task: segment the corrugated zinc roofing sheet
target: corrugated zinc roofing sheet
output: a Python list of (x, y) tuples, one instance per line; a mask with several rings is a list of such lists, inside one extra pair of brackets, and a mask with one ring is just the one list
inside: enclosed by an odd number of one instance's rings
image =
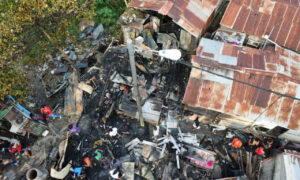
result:
[(300, 51), (300, 0), (231, 0), (228, 6), (220, 24), (225, 27), (226, 27), (252, 35), (257, 36), (270, 35), (269, 38), (280, 45), (281, 45), (296, 51)]
[[(272, 51), (261, 51), (256, 49), (245, 47), (239, 47), (234, 45), (208, 39), (202, 38), (197, 51), (197, 55), (193, 57), (192, 62), (194, 66), (202, 66), (213, 72), (267, 89), (294, 97), (300, 98), (300, 60), (300, 55), (294, 52), (279, 48)], [(193, 68), (190, 75), (183, 102), (189, 106), (209, 109), (233, 115), (237, 115), (254, 120), (258, 117), (266, 121), (280, 125), (291, 129), (300, 130), (300, 101), (285, 97), (280, 97), (276, 94), (218, 76)]]
[(138, 8), (147, 10), (151, 10), (159, 12), (160, 14), (167, 15), (172, 18), (175, 23), (176, 23), (184, 29), (192, 34), (193, 36), (198, 37), (203, 33), (210, 19), (213, 15), (215, 9), (220, 1), (221, 0), (133, 0), (127, 5), (130, 7)]

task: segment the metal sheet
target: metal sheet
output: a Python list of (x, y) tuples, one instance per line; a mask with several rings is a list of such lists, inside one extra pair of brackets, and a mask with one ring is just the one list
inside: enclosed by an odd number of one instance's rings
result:
[(205, 29), (211, 18), (214, 14), (215, 9), (221, 0), (201, 0), (203, 1), (197, 0), (132, 0), (127, 6), (141, 9), (157, 11), (159, 14), (167, 15), (172, 18), (174, 22), (193, 35), (193, 36), (198, 37), (203, 34)]
[(265, 35), (270, 35), (270, 39), (275, 42), (281, 45), (296, 51), (300, 51), (300, 35), (298, 32), (300, 31), (300, 27), (299, 23), (300, 19), (300, 2), (296, 0), (287, 1), (263, 0), (245, 0), (237, 1), (235, 0), (230, 2), (222, 19), (220, 24), (225, 27), (234, 29), (234, 30), (247, 33), (248, 35), (252, 35), (261, 37), (261, 38)]
[[(231, 115), (238, 116), (251, 120), (259, 119), (259, 120), (295, 130), (300, 130), (299, 112), (300, 106), (298, 101), (285, 97), (280, 97), (273, 93), (235, 81), (230, 80), (193, 68), (190, 77), (184, 97), (183, 103), (191, 107), (209, 109)], [(202, 38), (197, 51), (197, 56), (193, 56), (192, 62), (194, 66), (203, 66), (206, 70), (229, 77), (267, 89), (268, 89), (294, 97), (300, 97), (300, 76), (297, 74), (300, 73), (300, 65), (299, 61), (300, 55), (292, 51), (284, 49), (278, 47), (271, 51), (260, 51), (256, 49), (241, 47), (237, 48), (235, 54), (231, 53), (236, 46), (234, 45)], [(225, 63), (221, 63), (219, 59), (224, 53), (227, 56), (237, 58), (237, 65), (229, 65)], [(206, 53), (210, 53), (214, 55), (213, 57), (207, 57)], [(270, 65), (277, 67), (273, 69), (267, 68)]]

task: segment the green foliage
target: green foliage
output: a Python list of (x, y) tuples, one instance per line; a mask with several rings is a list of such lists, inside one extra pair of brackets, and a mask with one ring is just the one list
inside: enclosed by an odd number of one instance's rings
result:
[(18, 98), (20, 97), (22, 101), (22, 99), (26, 93), (26, 84), (25, 85), (24, 81), (26, 82), (26, 79), (15, 70), (14, 68), (5, 66), (7, 67), (2, 68), (0, 72), (0, 100), (2, 100), (3, 101), (7, 95), (14, 95), (14, 97)]
[[(78, 20), (82, 18), (91, 19), (94, 14), (93, 8), (94, 0), (0, 0), (0, 64), (1, 74), (0, 99), (4, 97), (9, 93), (14, 96), (20, 96), (25, 95), (19, 92), (25, 89), (24, 88), (14, 89), (16, 87), (21, 87), (19, 83), (26, 84), (26, 79), (22, 76), (24, 72), (24, 66), (27, 65), (41, 64), (46, 60), (45, 56), (57, 51), (57, 47), (62, 48), (66, 46), (66, 40), (76, 43), (79, 30), (78, 24)], [(51, 43), (49, 37), (45, 36), (45, 32), (52, 38)], [(5, 75), (7, 72), (10, 76)]]
[[(37, 64), (41, 64), (46, 61), (46, 55), (56, 53), (58, 47), (63, 48), (67, 46), (67, 40), (76, 46), (82, 43), (78, 40), (79, 28), (78, 24), (81, 19), (94, 20), (97, 25), (103, 23), (106, 32), (115, 35), (121, 35), (121, 29), (117, 23), (118, 18), (126, 8), (123, 0), (0, 0), (0, 85), (0, 100), (9, 94), (16, 97), (18, 96), (22, 99), (26, 91), (25, 87), (27, 80), (22, 74), (27, 72), (24, 67), (28, 65), (29, 67)], [(45, 34), (46, 32), (51, 37), (51, 41)]]
[(95, 3), (95, 10), (96, 14), (94, 18), (95, 23), (98, 24), (102, 23), (104, 27), (106, 31), (106, 32), (110, 32), (111, 34), (118, 35), (119, 32), (120, 34), (120, 27), (117, 23), (118, 19), (123, 12), (124, 12), (126, 8), (125, 4), (123, 0), (96, 0)]

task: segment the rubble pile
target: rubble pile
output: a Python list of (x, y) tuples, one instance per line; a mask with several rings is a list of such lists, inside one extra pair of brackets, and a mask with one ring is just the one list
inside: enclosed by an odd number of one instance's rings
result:
[[(1, 179), (126, 179), (130, 180), (143, 179), (155, 180), (184, 179), (263, 179), (272, 176), (273, 170), (279, 168), (275, 162), (297, 157), (298, 144), (275, 134), (282, 129), (269, 133), (258, 133), (264, 129), (246, 128), (232, 128), (221, 122), (221, 113), (210, 108), (197, 109), (183, 101), (196, 102), (204, 102), (211, 97), (198, 97), (192, 100), (187, 97), (188, 92), (192, 97), (207, 87), (207, 94), (217, 89), (217, 85), (205, 85), (199, 89), (201, 83), (212, 81), (220, 82), (219, 76), (208, 75), (209, 71), (200, 65), (203, 59), (196, 59), (202, 55), (212, 56), (207, 49), (197, 47), (200, 37), (194, 37), (185, 27), (191, 27), (186, 24), (182, 26), (175, 20), (155, 12), (128, 8), (119, 19), (123, 33), (123, 40), (110, 39), (105, 33), (102, 25), (95, 26), (93, 22), (84, 21), (80, 22), (81, 47), (74, 47), (71, 42), (63, 54), (52, 54), (47, 56), (48, 60), (38, 71), (38, 76), (33, 81), (38, 91), (34, 97), (29, 98), (25, 104), (17, 104), (14, 98), (10, 96), (5, 102), (1, 102), (0, 111), (1, 126), (0, 131), (1, 151)], [(223, 42), (224, 36), (232, 36), (232, 42), (227, 39), (226, 43), (242, 46), (246, 36), (234, 33), (219, 29), (209, 38)], [(128, 39), (133, 41), (135, 65), (137, 70), (136, 77), (131, 69)], [(181, 58), (171, 60), (177, 53), (166, 55), (169, 49), (180, 52)], [(220, 55), (215, 58), (229, 58), (229, 55)], [(282, 166), (291, 167), (286, 160)], [(141, 114), (139, 114), (138, 99), (141, 105)], [(135, 77), (137, 81), (137, 95), (135, 91)], [(201, 67), (195, 70), (195, 61)], [(219, 46), (209, 48), (215, 50)], [(204, 78), (199, 80), (197, 76)], [(214, 63), (208, 64), (213, 67)]]

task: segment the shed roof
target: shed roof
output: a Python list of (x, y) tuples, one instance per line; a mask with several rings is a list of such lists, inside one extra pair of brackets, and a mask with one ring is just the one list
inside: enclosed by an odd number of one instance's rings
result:
[(225, 27), (226, 27), (252, 35), (261, 37), (268, 34), (270, 39), (278, 44), (286, 47), (296, 51), (300, 51), (300, 1), (298, 0), (231, 0), (228, 6), (220, 24)]
[(214, 11), (218, 4), (219, 4), (220, 0), (133, 0), (127, 5), (130, 7), (139, 8), (141, 9), (157, 11), (159, 13), (163, 15), (167, 15), (172, 18), (175, 23), (176, 23), (184, 29), (192, 34), (193, 36), (198, 37), (203, 33), (211, 16), (214, 14)]
[[(196, 56), (191, 59), (194, 66), (203, 66), (212, 72), (219, 74), (260, 87), (298, 98), (300, 98), (300, 55), (292, 51), (276, 47), (275, 50), (267, 50), (263, 51), (246, 47), (239, 47), (234, 45), (208, 39), (202, 38), (198, 47)], [(190, 107), (197, 107), (209, 109), (228, 114), (242, 116), (254, 120), (258, 118), (265, 120), (290, 129), (300, 130), (300, 124), (298, 120), (300, 116), (300, 105), (299, 101), (288, 97), (282, 97), (276, 94), (254, 87), (231, 80), (221, 77), (193, 68), (190, 75), (183, 102)]]

